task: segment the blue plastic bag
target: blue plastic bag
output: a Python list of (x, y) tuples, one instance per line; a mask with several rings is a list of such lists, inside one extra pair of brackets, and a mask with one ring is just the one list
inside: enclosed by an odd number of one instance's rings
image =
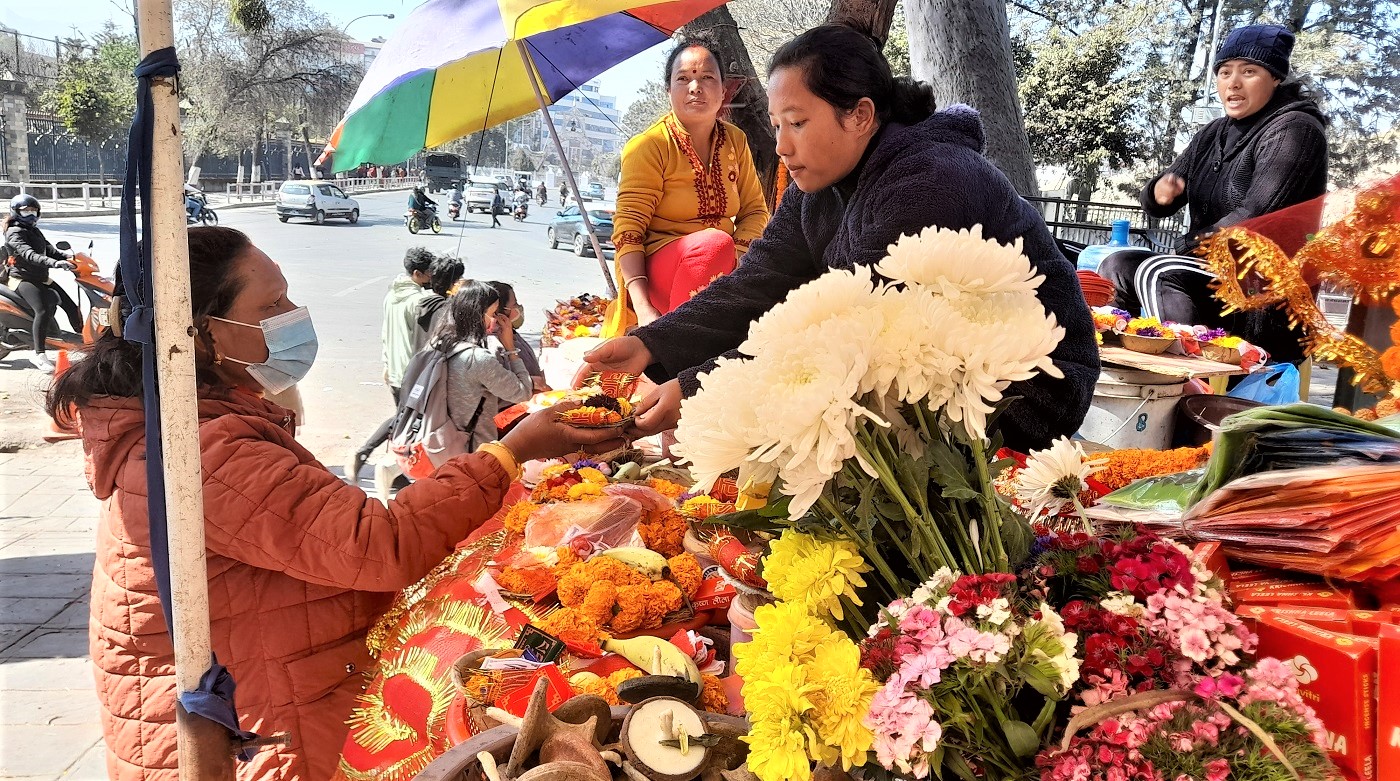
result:
[(1268, 366), (1248, 376), (1227, 394), (1231, 397), (1256, 401), (1266, 405), (1284, 405), (1298, 402), (1300, 398), (1300, 375), (1295, 365), (1288, 363)]

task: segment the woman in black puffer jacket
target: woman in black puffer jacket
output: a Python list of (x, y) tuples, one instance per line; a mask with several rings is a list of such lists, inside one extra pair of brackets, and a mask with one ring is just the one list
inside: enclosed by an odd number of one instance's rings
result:
[(1276, 361), (1295, 361), (1304, 357), (1297, 332), (1288, 327), (1286, 315), (1276, 310), (1221, 316), (1221, 303), (1213, 299), (1209, 286), (1213, 277), (1192, 254), (1208, 236), (1219, 229), (1321, 196), (1327, 191), (1327, 120), (1297, 82), (1286, 83), (1294, 35), (1278, 25), (1252, 25), (1232, 31), (1215, 57), (1216, 86), (1225, 114), (1202, 129), (1169, 169), (1147, 183), (1139, 199), (1150, 216), (1165, 217), (1189, 207), (1189, 231), (1177, 240), (1177, 256), (1149, 257), (1147, 252), (1119, 252), (1105, 259), (1098, 272), (1116, 285), (1115, 306), (1175, 322), (1221, 326), (1269, 351)]
[(14, 281), (13, 288), (35, 314), (31, 332), (34, 348), (34, 362), (41, 370), (51, 373), (55, 364), (47, 357), (45, 338), (57, 309), (62, 306), (75, 331), (82, 330), (82, 315), (77, 303), (60, 287), (50, 281), (50, 269), (73, 271), (72, 254), (59, 250), (49, 243), (37, 226), (41, 209), (38, 200), (31, 195), (21, 194), (11, 200), (9, 213), (3, 221), (4, 244), (3, 251), (10, 263), (9, 274)]

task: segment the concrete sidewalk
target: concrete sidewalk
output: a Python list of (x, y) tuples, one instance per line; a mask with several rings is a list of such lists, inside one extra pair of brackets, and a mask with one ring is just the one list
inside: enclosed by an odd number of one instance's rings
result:
[(87, 643), (88, 605), (99, 504), (85, 483), (81, 443), (70, 441), (0, 454), (0, 778), (50, 781), (58, 779), (106, 780), (105, 755)]

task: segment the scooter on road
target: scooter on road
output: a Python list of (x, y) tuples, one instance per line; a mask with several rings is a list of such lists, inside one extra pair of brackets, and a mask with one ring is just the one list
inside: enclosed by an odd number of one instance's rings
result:
[[(80, 292), (80, 302), (85, 299), (88, 309), (81, 334), (60, 329), (55, 322), (51, 324), (44, 342), (48, 350), (71, 350), (92, 344), (109, 326), (108, 320), (114, 285), (113, 280), (101, 276), (97, 262), (90, 255), (92, 247), (91, 242), (87, 251), (76, 253), (72, 261), (76, 267), (73, 273)], [(34, 350), (31, 330), (35, 314), (19, 295), (6, 285), (0, 285), (0, 359), (14, 351)], [(71, 244), (61, 240), (54, 246), (63, 251), (71, 250)]]

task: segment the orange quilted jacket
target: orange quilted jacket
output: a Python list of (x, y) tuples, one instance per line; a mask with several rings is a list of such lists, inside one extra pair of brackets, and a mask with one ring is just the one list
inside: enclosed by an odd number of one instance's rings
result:
[[(431, 478), (408, 486), (386, 507), (333, 475), (294, 439), (290, 412), (252, 395), (238, 393), (199, 402), (212, 648), (237, 679), (236, 699), (243, 728), (263, 734), (290, 733), (289, 745), (260, 752), (252, 763), (239, 763), (239, 779), (328, 779), (336, 766), (354, 696), (361, 691), (370, 662), (364, 643), (367, 632), (398, 590), (421, 578), (477, 526), (497, 511), (509, 485), (508, 475), (490, 455), (466, 455), (449, 461)], [(100, 398), (81, 410), (89, 483), (103, 504), (91, 598), (90, 640), (111, 778), (120, 781), (173, 781), (177, 778), (172, 644), (160, 606), (150, 561), (143, 419), (139, 399)]]

